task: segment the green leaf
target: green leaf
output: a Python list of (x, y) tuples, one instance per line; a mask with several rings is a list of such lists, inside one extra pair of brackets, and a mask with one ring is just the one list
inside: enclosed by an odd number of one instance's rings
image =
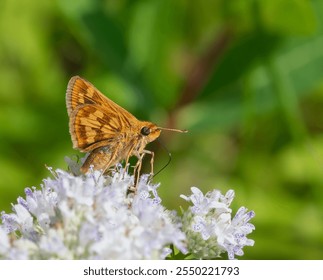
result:
[(262, 0), (258, 2), (263, 22), (266, 29), (276, 33), (290, 35), (306, 35), (313, 34), (316, 28), (316, 20), (314, 12), (311, 1), (297, 0)]

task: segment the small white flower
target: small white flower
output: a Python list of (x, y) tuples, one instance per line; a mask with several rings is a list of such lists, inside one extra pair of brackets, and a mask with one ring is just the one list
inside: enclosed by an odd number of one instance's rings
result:
[(245, 246), (253, 246), (255, 241), (247, 239), (246, 235), (252, 232), (255, 228), (252, 224), (248, 223), (251, 218), (255, 215), (253, 211), (247, 212), (247, 208), (241, 207), (233, 219), (231, 219), (231, 214), (232, 210), (229, 207), (234, 197), (234, 191), (230, 190), (223, 196), (217, 189), (204, 195), (198, 188), (193, 187), (191, 196), (180, 196), (193, 204), (188, 211), (184, 213), (183, 223), (184, 231), (187, 237), (188, 249), (196, 258), (213, 258), (217, 257), (222, 253), (227, 251), (229, 259), (234, 259), (235, 255), (241, 256), (243, 253), (242, 248)]

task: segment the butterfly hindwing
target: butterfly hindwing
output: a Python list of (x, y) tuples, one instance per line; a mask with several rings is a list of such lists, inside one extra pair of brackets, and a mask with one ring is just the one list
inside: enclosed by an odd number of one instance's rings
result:
[(109, 113), (104, 110), (99, 106), (95, 105), (84, 105), (78, 107), (71, 116), (70, 121), (70, 132), (72, 136), (73, 147), (78, 149), (82, 151), (92, 150), (93, 149), (92, 145), (104, 141), (116, 141), (120, 135), (121, 129), (120, 118), (113, 113)]

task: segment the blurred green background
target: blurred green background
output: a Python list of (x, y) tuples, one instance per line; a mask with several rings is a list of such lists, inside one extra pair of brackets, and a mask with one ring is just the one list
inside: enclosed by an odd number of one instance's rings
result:
[[(27, 186), (39, 186), (43, 178), (50, 176), (44, 165), (65, 169), (64, 157), (79, 154), (72, 148), (65, 105), (65, 89), (70, 77), (77, 74), (89, 80), (106, 95), (141, 119), (153, 121), (161, 126), (188, 129), (188, 134), (164, 132), (160, 140), (172, 154), (172, 163), (154, 179), (161, 183), (160, 194), (166, 207), (179, 210), (179, 206), (187, 207), (185, 201), (179, 198), (179, 194), (190, 194), (190, 186), (197, 186), (206, 191), (216, 188), (224, 192), (231, 188), (235, 190), (234, 210), (243, 205), (257, 213), (253, 221), (257, 229), (249, 236), (256, 242), (254, 247), (246, 247), (244, 259), (323, 259), (323, 1), (319, 0), (220, 0), (216, 1), (130, 0), (33, 1), (23, 0), (1, 0), (0, 9), (0, 210), (10, 211), (11, 205)], [(156, 151), (155, 170), (161, 169), (168, 160), (167, 152), (157, 143), (150, 144), (149, 149)]]

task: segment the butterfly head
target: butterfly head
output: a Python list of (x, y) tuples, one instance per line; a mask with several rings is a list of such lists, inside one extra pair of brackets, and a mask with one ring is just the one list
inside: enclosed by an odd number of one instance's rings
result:
[(169, 128), (158, 127), (154, 124), (150, 122), (141, 122), (140, 131), (141, 136), (143, 136), (147, 143), (151, 142), (155, 140), (159, 137), (162, 130), (177, 132), (184, 133), (189, 132), (186, 130), (184, 130)]
[(140, 128), (140, 133), (143, 138), (144, 138), (146, 143), (147, 143), (151, 142), (155, 140), (160, 136), (161, 130), (160, 128), (159, 128), (154, 124), (150, 122), (142, 122), (142, 124)]

